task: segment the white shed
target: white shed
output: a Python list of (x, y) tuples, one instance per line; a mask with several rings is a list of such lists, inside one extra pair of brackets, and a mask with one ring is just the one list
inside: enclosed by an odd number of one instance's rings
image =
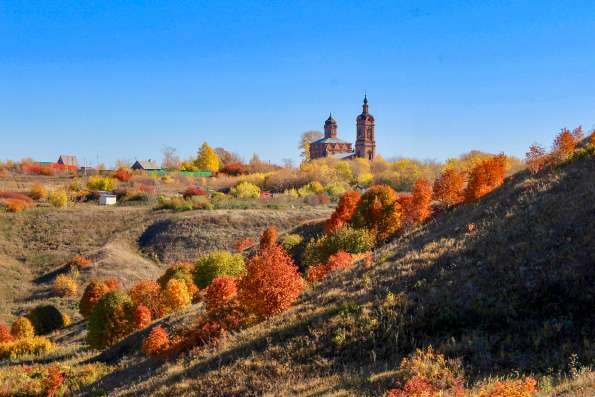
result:
[(117, 196), (113, 194), (105, 193), (104, 193), (100, 195), (99, 200), (99, 205), (115, 205), (117, 201)]

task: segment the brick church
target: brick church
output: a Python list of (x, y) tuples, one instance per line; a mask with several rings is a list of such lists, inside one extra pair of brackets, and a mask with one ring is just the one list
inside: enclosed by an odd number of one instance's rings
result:
[(324, 125), (324, 137), (310, 144), (310, 159), (314, 159), (326, 157), (330, 157), (342, 159), (352, 159), (358, 157), (373, 160), (375, 156), (375, 123), (374, 118), (368, 111), (368, 101), (366, 95), (363, 101), (363, 111), (356, 119), (356, 135), (355, 152), (352, 148), (352, 143), (337, 138), (337, 123), (330, 114)]

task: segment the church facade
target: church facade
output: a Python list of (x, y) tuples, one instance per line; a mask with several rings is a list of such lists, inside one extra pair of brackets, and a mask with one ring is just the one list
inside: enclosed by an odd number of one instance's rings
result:
[(342, 159), (364, 158), (370, 160), (374, 160), (376, 147), (375, 142), (375, 121), (373, 116), (369, 113), (367, 95), (363, 100), (362, 113), (356, 117), (356, 136), (355, 151), (352, 147), (352, 143), (342, 140), (337, 137), (337, 124), (330, 114), (325, 122), (324, 127), (324, 137), (311, 143), (309, 148), (310, 152), (310, 160), (326, 157), (332, 157)]

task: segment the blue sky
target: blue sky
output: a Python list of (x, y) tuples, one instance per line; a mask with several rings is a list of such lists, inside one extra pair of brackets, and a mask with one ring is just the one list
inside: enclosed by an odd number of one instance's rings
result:
[(386, 157), (400, 156), (442, 160), (472, 149), (521, 155), (534, 140), (548, 145), (560, 127), (582, 125), (587, 129), (595, 127), (595, 2), (591, 1), (218, 1), (44, 1), (0, 0), (0, 159), (30, 157), (40, 160), (55, 160), (60, 153), (73, 153), (90, 163), (160, 157), (162, 145), (174, 146), (183, 158), (193, 155), (203, 141), (232, 150), (249, 159), (254, 151), (266, 160), (298, 159), (297, 142), (302, 131), (320, 129), (330, 110), (338, 122), (340, 138), (354, 141), (356, 116), (361, 110), (363, 91), (368, 91), (371, 112), (376, 118), (377, 151)]

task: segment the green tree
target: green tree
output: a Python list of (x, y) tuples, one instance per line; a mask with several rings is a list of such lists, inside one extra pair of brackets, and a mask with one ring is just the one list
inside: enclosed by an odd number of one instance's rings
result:
[(198, 155), (194, 163), (200, 171), (204, 171), (217, 172), (220, 167), (220, 160), (215, 151), (214, 151), (205, 141), (199, 150)]

